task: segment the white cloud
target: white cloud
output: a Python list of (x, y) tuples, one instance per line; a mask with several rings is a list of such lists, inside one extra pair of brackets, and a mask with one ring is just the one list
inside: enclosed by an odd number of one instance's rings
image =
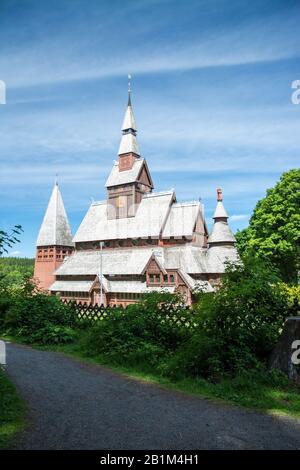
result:
[(235, 214), (231, 216), (230, 217), (230, 221), (234, 222), (236, 221), (240, 221), (249, 219), (250, 215), (248, 214)]
[(13, 251), (8, 253), (10, 254), (7, 256), (19, 256), (23, 253), (20, 251)]

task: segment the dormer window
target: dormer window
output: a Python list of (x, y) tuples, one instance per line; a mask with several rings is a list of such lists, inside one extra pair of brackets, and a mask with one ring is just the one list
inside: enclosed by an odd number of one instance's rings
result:
[(158, 274), (149, 274), (149, 283), (152, 284), (160, 284), (160, 275)]

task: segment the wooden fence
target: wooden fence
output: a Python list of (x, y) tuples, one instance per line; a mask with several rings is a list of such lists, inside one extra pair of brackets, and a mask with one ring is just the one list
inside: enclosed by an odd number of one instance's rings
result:
[[(77, 315), (77, 319), (80, 321), (92, 321), (90, 322), (101, 320), (108, 316), (116, 307), (116, 306), (105, 307), (104, 305), (98, 306), (100, 305), (87, 305), (80, 302), (76, 302), (71, 300), (64, 300), (63, 303), (67, 305), (71, 305), (74, 309)], [(122, 308), (121, 306), (117, 308)]]
[[(76, 303), (75, 301), (64, 300), (63, 303), (67, 305), (71, 305), (76, 313), (76, 320), (80, 322), (93, 322), (97, 321), (102, 320), (107, 317), (113, 313), (115, 309), (123, 310), (126, 315), (126, 307), (118, 306), (110, 306), (106, 307), (103, 305), (87, 305), (80, 302)], [(172, 310), (170, 312), (166, 311), (162, 313), (157, 313), (156, 318), (160, 319), (162, 323), (167, 323), (186, 328), (193, 328), (197, 326), (197, 324), (194, 319), (194, 312), (188, 305), (185, 309), (181, 309), (177, 312)]]

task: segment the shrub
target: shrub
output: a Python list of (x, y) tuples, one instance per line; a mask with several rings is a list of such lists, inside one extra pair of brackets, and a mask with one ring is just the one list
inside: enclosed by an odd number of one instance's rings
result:
[(204, 331), (207, 337), (219, 345), (217, 349), (219, 362), (222, 364), (224, 372), (236, 372), (245, 370), (250, 367), (257, 367), (260, 362), (265, 362), (277, 341), (284, 322), (290, 311), (286, 294), (280, 288), (278, 275), (274, 269), (258, 260), (249, 258), (244, 260), (244, 264), (228, 265), (221, 288), (214, 294), (202, 294), (195, 309), (198, 313), (199, 331)]
[(151, 366), (156, 367), (161, 359), (176, 349), (189, 334), (189, 330), (184, 324), (190, 320), (191, 313), (186, 310), (182, 303), (181, 296), (173, 296), (167, 293), (152, 293), (146, 295), (140, 303), (130, 305), (125, 309), (112, 309), (107, 317), (99, 322), (88, 331), (81, 344), (87, 354), (104, 356), (116, 363), (123, 364), (130, 364)]
[(220, 361), (219, 343), (215, 340), (209, 337), (202, 331), (195, 330), (191, 335), (166, 361), (162, 362), (160, 368), (161, 374), (174, 379), (180, 379), (186, 377), (200, 377), (209, 378), (213, 380), (221, 374), (222, 368), (222, 364)]
[(48, 344), (64, 344), (74, 342), (78, 338), (78, 334), (77, 330), (67, 326), (55, 325), (50, 323), (46, 323), (45, 326), (34, 331), (30, 334), (29, 336), (27, 332), (25, 340), (31, 343)]
[(4, 314), (2, 318), (2, 328), (7, 332), (16, 336), (22, 336), (27, 342), (56, 342), (65, 342), (70, 340), (72, 335), (70, 328), (75, 326), (75, 312), (72, 306), (63, 304), (59, 299), (36, 290), (34, 285), (27, 280), (23, 286), (8, 297), (9, 301), (9, 307), (6, 303)]

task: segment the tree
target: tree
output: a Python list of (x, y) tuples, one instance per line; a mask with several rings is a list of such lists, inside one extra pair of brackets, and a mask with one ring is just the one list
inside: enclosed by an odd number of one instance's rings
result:
[(257, 256), (270, 262), (279, 269), (283, 279), (288, 282), (297, 282), (300, 268), (300, 169), (293, 169), (283, 174), (274, 188), (267, 190), (267, 196), (258, 202), (250, 219), (248, 228), (237, 232), (236, 236), (238, 244), (238, 250), (241, 255), (247, 255)]
[(2, 230), (0, 230), (0, 255), (1, 257), (4, 253), (8, 253), (7, 247), (10, 248), (16, 243), (18, 243), (21, 241), (16, 237), (19, 235), (23, 232), (21, 225), (15, 225), (13, 229), (12, 229), (10, 233), (8, 233)]

